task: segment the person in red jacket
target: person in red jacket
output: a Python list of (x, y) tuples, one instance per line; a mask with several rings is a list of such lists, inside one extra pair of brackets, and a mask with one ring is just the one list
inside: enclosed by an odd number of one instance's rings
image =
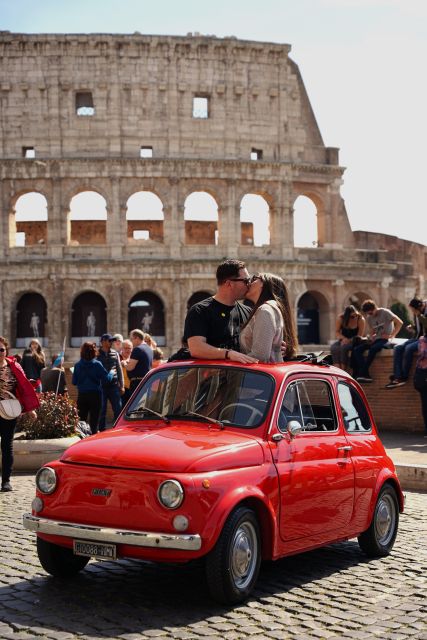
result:
[[(8, 357), (8, 341), (2, 336), (0, 336), (0, 401), (9, 397), (7, 392), (14, 394), (21, 404), (24, 413), (29, 412), (33, 412), (39, 405), (39, 401), (32, 385), (27, 378), (21, 366), (17, 363), (13, 357)], [(6, 492), (11, 491), (12, 487), (10, 481), (13, 465), (13, 441), (16, 424), (16, 419), (8, 420), (0, 417), (0, 430), (2, 461), (2, 470), (1, 491)]]

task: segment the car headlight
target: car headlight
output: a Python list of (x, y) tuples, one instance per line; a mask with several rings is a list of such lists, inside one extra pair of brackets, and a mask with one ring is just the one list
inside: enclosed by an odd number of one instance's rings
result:
[(37, 472), (36, 479), (36, 486), (42, 493), (46, 494), (50, 494), (56, 489), (57, 483), (57, 476), (55, 470), (50, 467), (43, 467)]
[(158, 490), (158, 498), (160, 503), (165, 507), (169, 509), (175, 509), (179, 507), (182, 503), (184, 498), (184, 491), (181, 485), (178, 481), (174, 480), (167, 480), (161, 484)]

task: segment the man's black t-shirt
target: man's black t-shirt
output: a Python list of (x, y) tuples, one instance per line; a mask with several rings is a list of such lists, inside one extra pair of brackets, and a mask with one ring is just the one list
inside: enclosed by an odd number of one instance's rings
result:
[(219, 348), (234, 349), (240, 351), (239, 338), (240, 329), (246, 321), (251, 311), (250, 307), (238, 302), (232, 306), (225, 305), (210, 297), (192, 306), (188, 312), (185, 322), (184, 335), (185, 340), (195, 336), (202, 336), (206, 338), (207, 344)]
[(131, 353), (130, 358), (138, 361), (134, 369), (128, 372), (128, 376), (131, 381), (135, 378), (141, 378), (145, 376), (147, 372), (151, 369), (152, 363), (152, 349), (146, 344), (142, 343), (134, 348)]

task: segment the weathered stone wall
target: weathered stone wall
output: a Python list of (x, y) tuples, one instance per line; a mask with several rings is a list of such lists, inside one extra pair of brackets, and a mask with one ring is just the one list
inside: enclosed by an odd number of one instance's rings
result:
[[(353, 295), (363, 293), (386, 306), (393, 300), (407, 301), (416, 291), (423, 294), (426, 270), (426, 247), (398, 240), (398, 251), (381, 234), (353, 235), (340, 191), (344, 169), (339, 166), (338, 150), (324, 145), (297, 66), (289, 57), (290, 46), (210, 37), (168, 37), (133, 35), (24, 35), (1, 32), (0, 41), (1, 68), (0, 171), (0, 332), (15, 340), (17, 323), (16, 306), (24, 293), (38, 292), (47, 303), (47, 335), (51, 349), (59, 350), (65, 335), (70, 344), (73, 302), (80, 293), (94, 291), (105, 299), (108, 330), (128, 333), (128, 304), (139, 291), (155, 292), (164, 307), (166, 352), (179, 347), (188, 300), (196, 291), (215, 291), (215, 267), (225, 256), (245, 259), (250, 271), (271, 271), (285, 276), (295, 310), (303, 293), (311, 292), (320, 310), (320, 342), (326, 343), (334, 338), (335, 317)], [(15, 246), (15, 233), (29, 224), (15, 221), (15, 205), (20, 195), (35, 191), (47, 199), (48, 221), (43, 243), (29, 239), (25, 247)], [(269, 207), (270, 244), (252, 246), (253, 228), (240, 220), (241, 200), (247, 194), (262, 195)], [(300, 194), (308, 197), (317, 205), (318, 247), (294, 247), (294, 202)], [(141, 190), (155, 193), (162, 201), (164, 221), (126, 221), (128, 197)], [(94, 191), (105, 197), (107, 221), (79, 221), (70, 219), (70, 199), (83, 191)], [(201, 223), (183, 220), (186, 196), (197, 191), (209, 193), (218, 204), (218, 222)], [(82, 116), (76, 114), (76, 95), (90, 92), (93, 101), (94, 115)], [(193, 97), (208, 97), (208, 118), (192, 118)], [(133, 228), (153, 230), (149, 240), (133, 240)], [(139, 158), (140, 147), (153, 147), (153, 158)], [(35, 148), (35, 159), (23, 158), (23, 148)], [(251, 149), (262, 150), (262, 159), (250, 160)], [(211, 241), (218, 229), (217, 245)], [(78, 352), (70, 349), (71, 360)]]

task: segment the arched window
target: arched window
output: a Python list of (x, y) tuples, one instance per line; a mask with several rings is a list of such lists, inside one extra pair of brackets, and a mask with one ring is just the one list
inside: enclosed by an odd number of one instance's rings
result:
[(128, 318), (128, 328), (129, 332), (135, 329), (139, 329), (150, 334), (160, 347), (166, 345), (165, 326), (164, 307), (160, 298), (154, 293), (147, 291), (143, 291), (136, 294), (129, 303)]
[(309, 198), (305, 196), (299, 196), (294, 203), (294, 247), (318, 247), (318, 220), (317, 209), (313, 201)]
[(187, 310), (189, 309), (195, 304), (210, 297), (212, 294), (208, 292), (204, 291), (197, 291), (191, 295), (187, 302)]
[(327, 343), (329, 336), (329, 306), (327, 300), (320, 292), (310, 291), (303, 294), (299, 300), (297, 308), (297, 316), (298, 340), (300, 344), (316, 344)]
[(106, 302), (102, 296), (95, 292), (84, 292), (76, 297), (72, 306), (71, 337), (71, 347), (79, 347), (84, 341), (92, 341), (98, 343), (101, 335), (107, 331), (107, 325)]
[(241, 234), (241, 244), (246, 245), (261, 246), (270, 244), (270, 218), (269, 205), (262, 196), (254, 194), (247, 194), (242, 198), (240, 210)]
[(37, 293), (26, 293), (20, 297), (16, 307), (16, 348), (22, 348), (27, 347), (32, 338), (37, 338), (43, 347), (48, 345), (48, 339), (46, 335), (47, 323), (47, 307), (46, 302), (43, 296)]
[(107, 216), (106, 201), (99, 193), (92, 191), (83, 191), (72, 198), (70, 202), (70, 209), (69, 218), (70, 222), (69, 239), (69, 243), (73, 245), (94, 245), (105, 244), (106, 240), (106, 226)]
[(133, 241), (142, 241), (151, 240), (157, 242), (163, 242), (164, 236), (164, 217), (162, 201), (155, 193), (141, 191), (131, 195), (127, 202), (126, 221), (127, 219), (127, 239)]
[(185, 239), (185, 244), (218, 245), (218, 206), (216, 200), (209, 194), (205, 192), (193, 192), (186, 198), (184, 211)]
[(15, 203), (15, 221), (16, 229), (14, 246), (43, 245), (47, 243), (47, 222), (48, 218), (47, 203), (45, 196), (37, 192), (30, 192), (20, 196)]

